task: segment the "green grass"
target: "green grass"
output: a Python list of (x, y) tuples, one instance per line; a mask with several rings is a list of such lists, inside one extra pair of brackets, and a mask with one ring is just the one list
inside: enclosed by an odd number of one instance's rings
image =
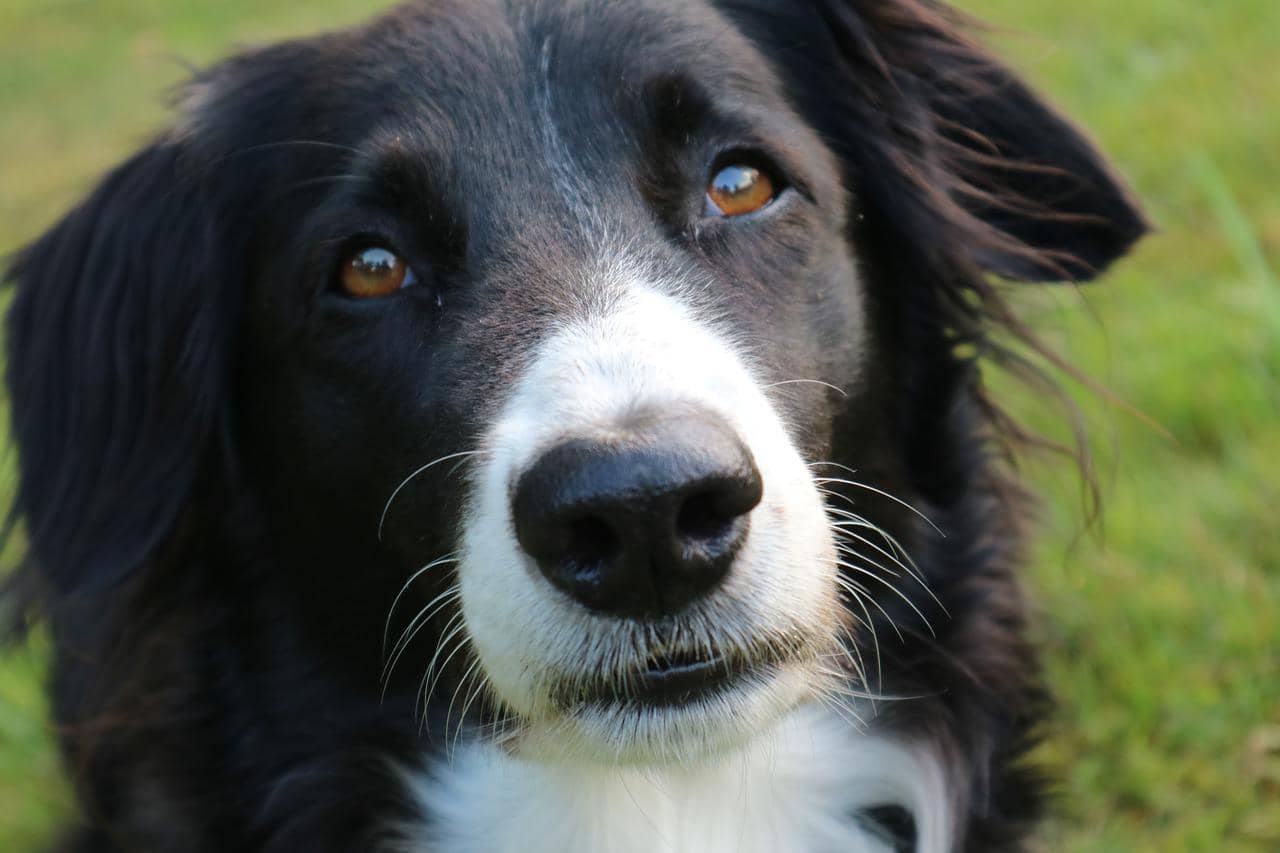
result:
[[(1142, 0), (1035, 5), (1009, 0), (970, 0), (967, 8), (1024, 33), (995, 38), (1006, 54), (1094, 132), (1133, 181), (1161, 230), (1100, 286), (1028, 295), (1026, 307), (1072, 360), (1173, 433), (1167, 441), (1136, 419), (1085, 395), (1107, 486), (1103, 536), (1079, 539), (1075, 495), (1063, 469), (1033, 471), (1053, 502), (1033, 573), (1047, 625), (1050, 674), (1063, 706), (1056, 735), (1045, 753), (1063, 769), (1068, 819), (1058, 830), (1062, 848), (1081, 851), (1280, 849), (1280, 536), (1273, 516), (1280, 503), (1280, 233), (1280, 90), (1273, 36), (1280, 31), (1280, 5), (1267, 0), (1213, 3)], [(1028, 419), (1048, 427), (1033, 400), (1018, 400)]]
[[(1080, 490), (1068, 465), (1029, 459), (1026, 470), (1048, 500), (1032, 574), (1041, 611), (1050, 675), (1063, 707), (1042, 757), (1062, 774), (1062, 815), (1049, 829), (1049, 848), (1073, 851), (1280, 850), (1280, 533), (1274, 517), (1280, 502), (1280, 67), (1275, 48), (1280, 15), (1276, 0), (1098, 0), (1029, 4), (1021, 0), (965, 0), (962, 6), (999, 26), (989, 37), (1023, 71), (1093, 132), (1133, 182), (1161, 230), (1103, 283), (1083, 289), (1020, 287), (1019, 305), (1067, 357), (1168, 430), (1170, 438), (1082, 390), (1077, 394), (1093, 429), (1106, 502), (1103, 531), (1081, 536)], [(203, 64), (235, 47), (357, 20), (380, 3), (363, 0), (244, 0), (166, 5), (140, 0), (0, 0), (0, 253), (34, 236), (89, 187), (94, 176), (162, 126), (164, 93), (185, 73), (175, 56)], [(29, 850), (70, 806), (45, 729), (39, 685), (43, 648), (39, 641), (0, 660), (0, 849)], [(995, 375), (992, 380), (1027, 421), (1050, 433), (1061, 427), (1040, 402)], [(5, 500), (13, 476), (0, 471), (0, 501)]]

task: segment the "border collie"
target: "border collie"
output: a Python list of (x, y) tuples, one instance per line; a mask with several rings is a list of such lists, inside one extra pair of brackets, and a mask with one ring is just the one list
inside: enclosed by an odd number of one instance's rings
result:
[(1010, 428), (983, 391), (980, 369), (1010, 336), (1029, 338), (993, 281), (1087, 281), (1126, 251), (1146, 227), (1128, 191), (1079, 132), (972, 41), (956, 13), (927, 0), (421, 0), (358, 29), (249, 51), (213, 67), (185, 88), (174, 125), (105, 178), (89, 198), (12, 261), (7, 373), (30, 558), (10, 586), (18, 624), (47, 619), (55, 650), (51, 685), (55, 724), (84, 816), (65, 836), (65, 850), (700, 851), (940, 851), (1026, 849), (1043, 792), (1025, 757), (1046, 711), (1017, 575), (1026, 499), (1005, 470)]

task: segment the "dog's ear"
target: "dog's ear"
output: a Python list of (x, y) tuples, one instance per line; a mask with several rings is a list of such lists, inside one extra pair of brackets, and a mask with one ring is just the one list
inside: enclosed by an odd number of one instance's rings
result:
[(162, 139), (113, 171), (87, 200), (16, 257), (7, 275), (17, 290), (7, 321), (7, 372), (20, 476), (15, 512), (25, 518), (34, 564), (56, 591), (77, 592), (102, 589), (145, 562), (170, 533), (195, 484), (215, 438), (224, 427), (230, 336), (228, 291), (236, 252), (226, 234), (228, 223), (215, 201), (216, 187), (182, 143)]
[(968, 37), (957, 14), (933, 0), (815, 0), (836, 57), (836, 82), (823, 96), (836, 99), (845, 125), (836, 135), (855, 165), (857, 191), (876, 206), (902, 219), (910, 234), (943, 236), (947, 249), (984, 270), (1020, 280), (1087, 280), (1102, 272), (1148, 229), (1133, 196), (1083, 134)]

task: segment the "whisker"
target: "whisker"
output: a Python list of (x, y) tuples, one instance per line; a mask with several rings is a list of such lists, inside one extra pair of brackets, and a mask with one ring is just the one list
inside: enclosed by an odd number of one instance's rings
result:
[[(842, 626), (840, 632), (841, 637), (837, 637), (837, 647), (840, 653), (837, 657), (847, 660), (861, 683), (870, 689), (870, 683), (861, 650), (851, 629), (847, 626)], [(842, 638), (847, 638), (848, 645), (842, 642)], [(877, 658), (877, 668), (880, 662)]]
[(821, 674), (832, 676), (837, 686), (828, 688), (827, 693), (832, 694), (846, 696), (874, 703), (882, 698), (893, 698), (883, 696), (868, 689), (858, 689), (848, 685), (848, 674), (837, 668), (833, 669), (820, 665), (819, 670)]
[(827, 674), (834, 675), (839, 682), (837, 686), (827, 690), (830, 694), (867, 701), (880, 702), (891, 702), (912, 701), (927, 698), (938, 695), (938, 693), (904, 694), (887, 694), (879, 693), (871, 694), (848, 687), (840, 678), (840, 672), (828, 672)]
[(838, 716), (855, 731), (864, 731), (868, 728), (866, 721), (847, 703), (839, 701), (838, 695), (832, 692), (823, 692), (817, 696), (819, 702)]
[(941, 536), (946, 536), (942, 529), (920, 510), (903, 500), (879, 488), (860, 482), (838, 478), (822, 477), (824, 478), (815, 478), (815, 482), (822, 484), (829, 483), (838, 483), (870, 491), (892, 501), (909, 510), (927, 523)]
[[(835, 522), (844, 526), (867, 529), (878, 534), (888, 543), (895, 545), (898, 551), (904, 550), (893, 541), (893, 537), (879, 526), (860, 515), (854, 512), (836, 507), (827, 507), (828, 513), (837, 517), (841, 521)], [(881, 549), (885, 556), (896, 561), (900, 559), (895, 555), (885, 552)], [(911, 561), (913, 566), (915, 561)]]
[(458, 730), (451, 753), (457, 748), (457, 744), (461, 737), (461, 729), (473, 703), (482, 695), (488, 681), (482, 668), (477, 670), (474, 677), (475, 685), (464, 700), (463, 706), (460, 717)]
[(830, 383), (821, 380), (807, 379), (789, 379), (761, 386), (766, 390), (785, 385), (802, 383), (811, 384), (815, 384), (832, 390), (847, 398), (848, 394), (844, 389)]
[[(853, 522), (836, 522), (831, 523), (840, 535), (853, 538), (873, 549), (897, 565), (921, 587), (939, 607), (949, 619), (949, 611), (929, 585), (912, 559), (898, 545), (898, 550), (906, 557), (910, 564), (904, 563), (893, 554), (862, 535), (847, 529), (847, 525)], [(892, 542), (892, 537), (874, 525), (867, 523), (857, 523), (856, 526), (867, 528), (883, 535)], [(867, 559), (854, 550), (854, 555)], [(892, 573), (897, 576), (896, 572)]]
[[(871, 636), (876, 663), (877, 675), (877, 683), (882, 682), (883, 678), (881, 650), (873, 618), (862, 595), (857, 590), (846, 585), (850, 582), (837, 572), (836, 577), (837, 583), (848, 593), (863, 612), (865, 621), (850, 611), (851, 616), (866, 626)], [(861, 659), (861, 654), (855, 637), (851, 637), (851, 643)], [(868, 596), (868, 600), (877, 605), (873, 598)], [(890, 618), (889, 623), (897, 630)]]
[[(440, 680), (453, 658), (468, 645), (467, 637), (464, 632), (451, 652), (444, 659), (432, 678), (430, 683), (423, 694), (424, 710), (424, 723), (426, 722), (425, 711), (429, 698), (434, 692)], [(455, 631), (455, 635), (465, 627), (465, 623), (461, 623)], [(446, 734), (447, 730), (447, 718), (446, 720)]]
[[(886, 587), (908, 605), (920, 618), (930, 633), (936, 638), (936, 633), (928, 619), (909, 597), (886, 579), (864, 567), (841, 560), (837, 560), (839, 565), (867, 576), (877, 581)], [(871, 598), (872, 603), (878, 605), (874, 598)]]
[[(917, 582), (938, 606), (949, 619), (951, 613), (929, 585), (918, 565), (905, 548), (892, 534), (858, 514), (829, 505), (826, 509), (829, 514), (845, 521), (830, 521), (832, 527), (838, 534), (856, 539), (874, 549), (892, 561)], [(862, 535), (847, 529), (851, 526), (869, 530), (879, 535), (899, 555), (901, 559)]]
[(384, 631), (382, 643), (383, 654), (385, 658), (390, 624), (399, 602), (411, 584), (427, 571), (440, 565), (457, 561), (458, 552), (453, 552), (429, 563), (418, 570), (407, 580), (395, 597), (390, 608), (384, 627)]
[(391, 675), (396, 665), (416, 636), (445, 605), (459, 597), (461, 588), (455, 585), (439, 595), (416, 615), (409, 625), (401, 635), (392, 653), (392, 657), (384, 667), (382, 678), (384, 695), (389, 686)]
[(378, 527), (377, 539), (381, 543), (386, 517), (397, 495), (415, 478), (436, 465), (451, 460), (477, 455), (482, 451), (472, 450), (459, 452), (440, 457), (420, 467), (403, 480), (392, 493), (387, 502), (381, 515)]
[(415, 715), (417, 710), (417, 701), (422, 700), (424, 709), (424, 725), (428, 696), (424, 689), (444, 650), (465, 627), (463, 620), (463, 613), (459, 609), (446, 623), (442, 631), (442, 636), (419, 684), (417, 696), (415, 700)]
[(858, 699), (889, 702), (914, 701), (933, 697), (940, 695), (941, 691), (913, 694), (885, 694), (865, 695), (860, 691), (850, 689), (842, 684), (831, 692)]
[[(896, 634), (900, 642), (905, 642), (905, 637), (893, 619), (871, 593), (869, 589), (857, 581), (839, 574), (836, 581), (848, 592), (861, 602), (865, 601), (878, 610), (884, 617)], [(871, 573), (861, 570), (865, 573)]]
[[(869, 530), (876, 533), (908, 563), (911, 569), (919, 573), (919, 567), (911, 556), (892, 534), (857, 513), (836, 507), (827, 506), (827, 512), (844, 520), (844, 524)], [(877, 546), (872, 545), (891, 559), (898, 561), (898, 557), (885, 552)], [(909, 566), (903, 565), (904, 570)]]
[[(847, 656), (850, 649), (857, 659), (862, 683), (871, 690), (871, 684), (860, 644), (852, 626), (843, 626), (842, 631), (848, 641), (848, 646), (841, 645)], [(863, 602), (854, 596), (858, 604), (863, 610), (868, 621), (864, 623), (868, 628), (872, 638), (876, 669), (876, 685), (883, 684), (882, 660), (877, 633), (868, 610)], [(859, 619), (860, 624), (864, 620)]]
[[(444, 728), (445, 736), (447, 741), (454, 706), (459, 694), (480, 664), (480, 659), (476, 657), (460, 679), (448, 703)], [(465, 715), (459, 718), (458, 738), (461, 734), (461, 729), (465, 720)], [(447, 752), (451, 759), (455, 748), (449, 747)]]
[(821, 460), (808, 463), (808, 467), (832, 467), (843, 471), (852, 476), (857, 476), (859, 472), (855, 469), (837, 462), (826, 460)]
[(847, 542), (837, 542), (836, 545), (837, 550), (847, 556), (863, 560), (867, 563), (888, 575), (895, 578), (901, 578), (903, 574), (884, 565), (873, 558), (867, 556), (858, 551), (853, 545)]

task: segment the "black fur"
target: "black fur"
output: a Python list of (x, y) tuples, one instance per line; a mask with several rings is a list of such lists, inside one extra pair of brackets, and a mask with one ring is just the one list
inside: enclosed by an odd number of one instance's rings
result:
[[(937, 633), (891, 594), (879, 602), (905, 631), (903, 642), (885, 642), (884, 692), (922, 698), (891, 704), (880, 724), (938, 743), (966, 800), (963, 850), (1023, 849), (1041, 802), (1038, 783), (1021, 761), (1046, 708), (1017, 581), (1025, 497), (1005, 478), (999, 424), (964, 343), (990, 354), (993, 327), (1024, 334), (988, 277), (1084, 281), (1102, 270), (1145, 231), (1138, 208), (1089, 143), (1014, 76), (971, 43), (953, 14), (932, 0), (726, 0), (505, 4), (460, 0), (408, 4), (367, 28), (245, 53), (193, 81), (176, 127), (108, 176), (90, 198), (14, 260), (7, 371), (30, 559), (10, 588), (22, 616), (45, 616), (54, 633), (53, 712), (88, 827), (67, 838), (71, 850), (365, 850), (407, 807), (385, 759), (437, 749), (414, 715), (416, 678), (403, 675), (379, 698), (383, 618), (410, 570), (455, 547), (464, 478), (433, 469), (403, 491), (376, 537), (387, 496), (421, 462), (471, 447), (529, 346), (573, 303), (568, 288), (585, 261), (578, 208), (584, 201), (660, 265), (698, 264), (720, 280), (725, 318), (755, 339), (778, 376), (816, 376), (844, 385), (857, 355), (842, 326), (854, 287), (864, 288), (872, 311), (870, 378), (840, 400), (798, 387), (786, 405), (804, 455), (857, 468), (863, 478), (926, 509), (945, 539), (894, 503), (856, 495), (860, 510), (908, 545), (939, 598), (910, 593)], [(697, 224), (700, 189), (717, 151), (763, 148), (809, 199), (756, 231)], [(333, 292), (335, 256), (351, 238), (374, 233), (394, 241), (432, 281), (385, 304), (354, 303)], [(547, 44), (555, 45), (550, 71), (578, 198), (564, 197), (534, 114), (542, 96), (535, 73)], [(444, 587), (433, 579), (412, 589), (420, 605)], [(434, 624), (409, 652), (424, 655), (439, 638)], [(883, 822), (906, 837), (901, 814)]]

